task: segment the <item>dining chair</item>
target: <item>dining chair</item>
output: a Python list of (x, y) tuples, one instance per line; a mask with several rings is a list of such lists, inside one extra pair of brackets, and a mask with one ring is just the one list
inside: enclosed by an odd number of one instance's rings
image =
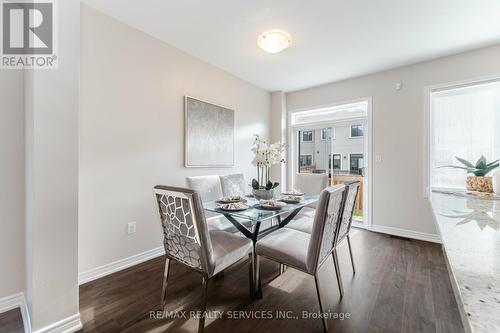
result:
[[(320, 174), (306, 173), (298, 173), (295, 177), (294, 187), (298, 189), (307, 195), (320, 195), (321, 191), (328, 187), (328, 175), (325, 173)], [(301, 211), (300, 215), (303, 216), (304, 215), (312, 217), (314, 215), (317, 204), (313, 203), (308, 205)]]
[[(359, 193), (360, 183), (358, 180), (345, 185), (346, 189), (346, 198), (343, 203), (341, 223), (339, 223), (338, 229), (336, 232), (336, 238), (334, 243), (333, 258), (338, 283), (341, 296), (344, 296), (344, 291), (341, 276), (337, 251), (338, 246), (347, 238), (347, 242), (353, 271), (355, 275), (355, 267), (351, 243), (349, 232), (351, 228), (355, 204)], [(289, 223), (284, 227), (307, 233), (312, 233), (314, 219), (306, 216), (300, 216)], [(281, 267), (280, 271), (283, 272), (285, 268)]]
[(214, 201), (217, 200), (223, 196), (223, 194), (220, 179), (218, 175), (209, 175), (205, 176), (201, 176), (187, 177), (186, 181), (188, 188), (192, 189), (198, 192), (202, 202)]
[[(311, 233), (307, 233), (288, 228), (281, 228), (258, 241), (255, 248), (256, 262), (256, 270), (255, 286), (259, 286), (260, 282), (260, 256), (265, 257), (291, 267), (308, 274), (314, 276), (315, 280), (317, 294), (321, 313), (323, 313), (323, 307), (318, 276), (318, 270), (327, 259), (333, 250), (338, 225), (341, 215), (341, 211), (345, 197), (345, 185), (325, 188), (321, 193)], [(325, 332), (327, 331), (327, 322), (323, 315), (322, 321)]]
[(339, 224), (334, 244), (333, 255), (334, 265), (341, 294), (343, 297), (344, 293), (337, 251), (338, 246), (346, 239), (347, 239), (348, 248), (350, 256), (353, 273), (354, 275), (356, 272), (352, 249), (350, 235), (349, 235), (352, 224), (352, 220), (355, 204), (359, 193), (360, 181), (355, 181), (346, 185), (346, 196), (343, 209), (341, 221)]
[[(223, 195), (225, 196), (238, 195), (245, 198), (249, 185), (246, 184), (244, 175), (240, 173), (241, 174), (232, 174), (219, 176)], [(270, 219), (262, 222), (260, 226), (260, 230), (263, 231), (277, 224), (279, 222), (275, 219)], [(246, 227), (250, 227), (250, 224), (248, 222), (244, 223)], [(251, 227), (254, 228), (255, 224)]]
[(243, 174), (232, 174), (219, 176), (223, 195), (226, 196), (238, 195), (243, 197), (246, 195), (248, 186), (245, 182), (245, 178)]
[[(153, 188), (163, 230), (166, 258), (161, 296), (162, 310), (166, 306), (165, 300), (171, 260), (174, 260), (193, 269), (201, 274), (203, 290), (201, 307), (204, 314), (206, 310), (208, 282), (220, 272), (248, 256), (249, 262), (250, 294), (253, 296), (254, 274), (253, 246), (251, 240), (240, 235), (217, 230), (209, 231), (207, 226), (200, 196), (196, 191), (185, 188), (158, 185)], [(200, 316), (198, 332), (203, 332), (204, 328), (205, 316)]]
[[(206, 176), (201, 176), (187, 177), (186, 180), (187, 187), (194, 190), (198, 192), (202, 202), (214, 201), (220, 199), (223, 195), (220, 179), (218, 175), (210, 175)], [(205, 212), (207, 223), (210, 230), (221, 230), (235, 233), (238, 232), (237, 228), (224, 217), (220, 214), (208, 212)]]

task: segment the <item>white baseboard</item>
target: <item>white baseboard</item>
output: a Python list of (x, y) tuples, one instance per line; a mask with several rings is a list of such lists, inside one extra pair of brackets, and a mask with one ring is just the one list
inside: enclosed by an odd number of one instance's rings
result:
[(82, 324), (80, 318), (80, 314), (78, 313), (40, 329), (33, 332), (34, 333), (70, 333), (78, 331), (82, 328)]
[(138, 264), (157, 257), (161, 256), (165, 254), (163, 246), (126, 258), (86, 271), (79, 274), (79, 284), (81, 285), (113, 273)]
[(19, 308), (21, 312), (23, 323), (24, 328), (25, 332), (31, 332), (31, 322), (24, 293), (21, 292), (10, 296), (5, 297), (0, 299), (0, 313), (1, 313), (17, 308)]
[(408, 238), (436, 243), (441, 243), (441, 239), (439, 235), (419, 232), (415, 231), (397, 228), (385, 226), (377, 225), (373, 225), (365, 229), (372, 231), (391, 235)]

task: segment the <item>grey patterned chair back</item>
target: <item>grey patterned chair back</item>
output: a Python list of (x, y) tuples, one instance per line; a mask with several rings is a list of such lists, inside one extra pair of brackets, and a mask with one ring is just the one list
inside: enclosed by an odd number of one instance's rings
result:
[(229, 175), (220, 176), (220, 180), (222, 189), (222, 192), (224, 196), (238, 195), (243, 196), (246, 194), (248, 185), (245, 183), (245, 179), (243, 174), (231, 174)]
[(210, 274), (215, 265), (214, 263), (212, 247), (200, 197), (196, 191), (189, 189), (167, 186), (158, 185), (154, 187), (154, 192), (160, 215), (160, 219), (162, 224), (164, 237), (164, 245), (167, 256), (197, 270)]
[(197, 191), (201, 198), (202, 202), (214, 201), (219, 199), (222, 195), (222, 191), (221, 186), (220, 179), (218, 175), (210, 175), (206, 176), (201, 176), (187, 177), (186, 180), (187, 187), (196, 191)]
[(340, 220), (341, 212), (345, 196), (345, 185), (338, 185), (333, 187), (328, 187), (321, 192), (320, 197), (313, 224), (309, 245), (307, 259), (307, 268), (310, 273), (314, 274), (318, 268), (333, 250), (338, 224)]
[(348, 234), (351, 227), (353, 214), (356, 201), (359, 191), (360, 185), (360, 181), (356, 181), (350, 183), (346, 185), (346, 197), (344, 207), (340, 224), (339, 229), (335, 243), (336, 244), (340, 243)]

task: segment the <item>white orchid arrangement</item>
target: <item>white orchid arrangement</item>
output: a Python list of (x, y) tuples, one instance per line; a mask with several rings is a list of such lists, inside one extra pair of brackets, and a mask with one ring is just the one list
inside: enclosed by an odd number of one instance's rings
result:
[(270, 190), (276, 188), (280, 184), (277, 182), (272, 182), (269, 178), (269, 174), (271, 166), (286, 162), (283, 156), (287, 146), (278, 142), (268, 145), (267, 142), (258, 135), (255, 135), (255, 140), (251, 150), (254, 154), (254, 158), (252, 164), (257, 167), (257, 179), (252, 179), (252, 188), (257, 190), (262, 189)]

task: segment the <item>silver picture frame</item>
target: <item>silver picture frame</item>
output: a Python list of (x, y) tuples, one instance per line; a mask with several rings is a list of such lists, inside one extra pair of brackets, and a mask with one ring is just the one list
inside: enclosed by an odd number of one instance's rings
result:
[(228, 168), (235, 166), (234, 147), (235, 111), (231, 108), (221, 106), (186, 95), (184, 99), (185, 129), (185, 167), (212, 168)]

